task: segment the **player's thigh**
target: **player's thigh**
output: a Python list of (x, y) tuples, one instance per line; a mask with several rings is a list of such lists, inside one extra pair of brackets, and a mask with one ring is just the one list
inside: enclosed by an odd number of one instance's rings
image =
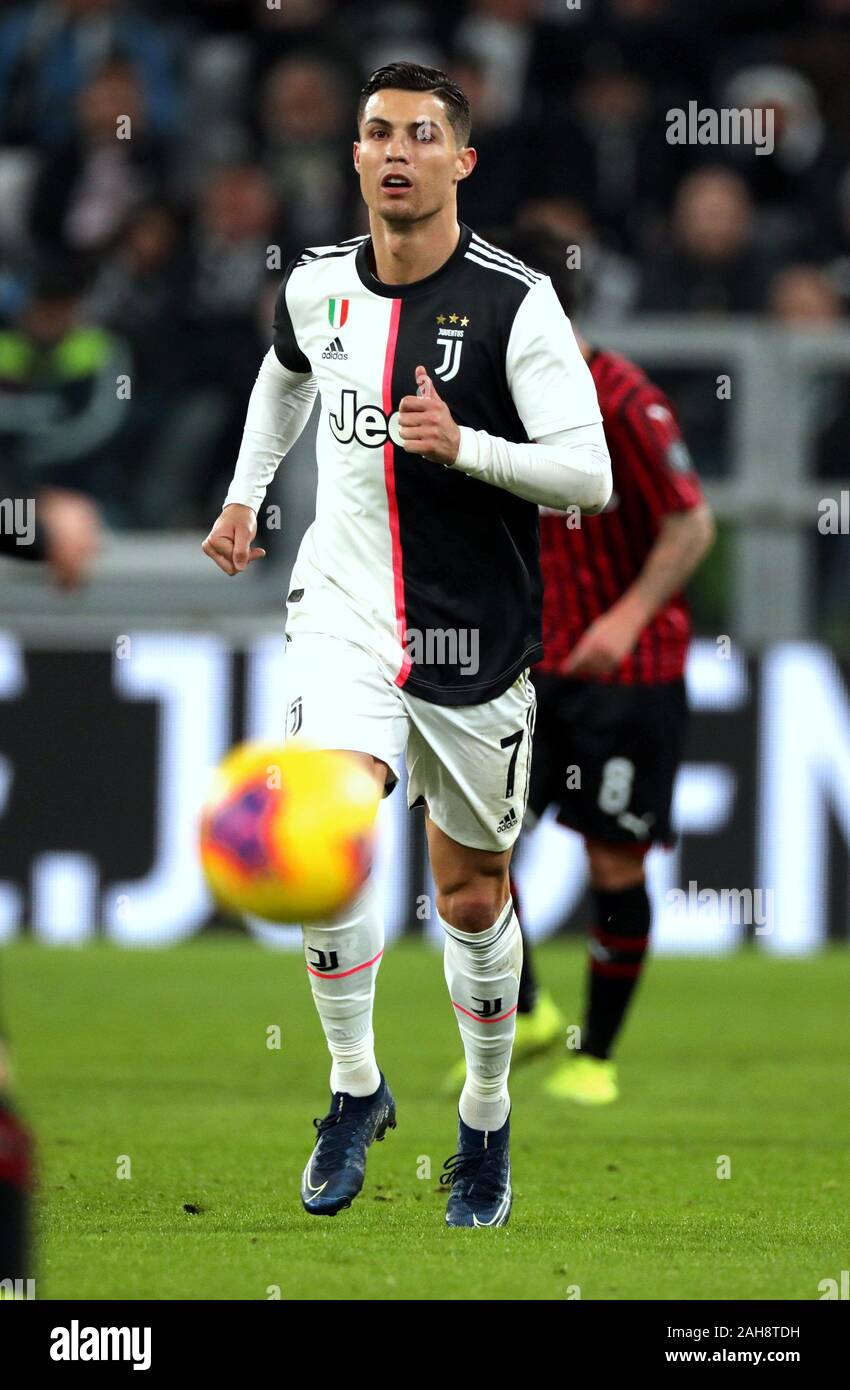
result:
[(499, 854), (512, 846), (520, 830), (528, 796), (536, 693), (527, 673), (522, 673), (504, 694), (484, 704), (453, 707), (435, 705), (413, 696), (405, 697), (411, 724), (407, 752), (409, 805), (424, 802), (435, 825), (451, 840), (470, 849)]
[(429, 813), (426, 813), (426, 833), (431, 867), (438, 894), (448, 896), (468, 889), (473, 885), (479, 885), (483, 891), (497, 892), (500, 884), (506, 884), (512, 849), (492, 851), (473, 848), (458, 842), (448, 835), (434, 822)]
[[(386, 790), (391, 790), (400, 776), (407, 734), (407, 717), (397, 689), (374, 656), (359, 646), (337, 637), (309, 633), (296, 635), (288, 641), (284, 664), (284, 684), (286, 703), (285, 738), (298, 738), (321, 748), (350, 750), (369, 758), (376, 775), (386, 775)], [(382, 774), (380, 765), (385, 765), (390, 771)]]
[(639, 846), (672, 841), (671, 810), (675, 774), (680, 760), (686, 720), (686, 706), (682, 682), (651, 686), (620, 686), (588, 681), (582, 702), (576, 706), (574, 737), (577, 771), (560, 799), (559, 819), (587, 838), (609, 844)]

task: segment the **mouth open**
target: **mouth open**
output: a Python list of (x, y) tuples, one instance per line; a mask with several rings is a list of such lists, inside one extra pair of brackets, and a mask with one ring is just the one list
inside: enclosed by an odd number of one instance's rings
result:
[(399, 193), (407, 191), (412, 188), (412, 184), (409, 178), (402, 174), (392, 173), (388, 173), (381, 179), (381, 188), (386, 191), (393, 193)]

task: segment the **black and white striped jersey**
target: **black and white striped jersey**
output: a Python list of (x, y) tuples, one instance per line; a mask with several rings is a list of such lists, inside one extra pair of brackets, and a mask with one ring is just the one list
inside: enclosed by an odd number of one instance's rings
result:
[(302, 252), (288, 267), (276, 306), (274, 350), (284, 368), (316, 377), (322, 403), (317, 446), (318, 476), (316, 518), (302, 541), (290, 586), (288, 632), (319, 631), (355, 641), (375, 652), (400, 687), (431, 702), (448, 705), (478, 704), (496, 697), (542, 655), (537, 506), (507, 491), (404, 451), (397, 430), (400, 398), (416, 392), (415, 368), (423, 364), (458, 425), (521, 444), (601, 420), (594, 384), (549, 280), (462, 226), (457, 249), (435, 273), (410, 285), (385, 285), (374, 276), (368, 236)]

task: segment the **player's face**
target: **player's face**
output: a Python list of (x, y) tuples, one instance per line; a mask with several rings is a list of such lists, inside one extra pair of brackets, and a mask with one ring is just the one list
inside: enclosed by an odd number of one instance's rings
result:
[(471, 172), (475, 162), (475, 151), (468, 147), (458, 147), (442, 101), (433, 94), (389, 89), (372, 94), (365, 107), (358, 140), (354, 146), (354, 163), (360, 178), (362, 195), (370, 211), (391, 223), (412, 223), (431, 216), (452, 200), (457, 183)]

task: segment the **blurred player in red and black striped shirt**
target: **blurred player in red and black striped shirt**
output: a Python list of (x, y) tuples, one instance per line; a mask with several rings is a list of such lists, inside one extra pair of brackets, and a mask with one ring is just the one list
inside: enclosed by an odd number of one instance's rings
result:
[[(714, 524), (669, 401), (635, 364), (618, 355), (588, 345), (578, 338), (596, 384), (613, 469), (614, 493), (599, 516), (541, 513), (541, 555), (544, 584), (544, 659), (532, 672), (538, 698), (527, 825), (555, 804), (560, 822), (584, 835), (595, 907), (590, 943), (586, 1016), (579, 1051), (548, 1080), (548, 1093), (592, 1104), (613, 1100), (618, 1092), (611, 1052), (642, 969), (649, 938), (651, 916), (643, 862), (651, 844), (671, 842), (670, 811), (674, 779), (681, 756), (687, 712), (683, 675), (692, 626), (683, 587), (714, 542)], [(551, 998), (535, 989), (531, 947), (526, 943), (514, 1061), (533, 1054), (562, 1034), (563, 1021)], [(568, 315), (574, 311), (575, 285), (582, 272), (565, 269), (564, 247), (543, 233), (512, 233), (508, 250), (551, 275)]]
[(689, 608), (681, 589), (670, 591), (683, 583), (710, 546), (712, 529), (701, 487), (667, 398), (636, 365), (616, 354), (582, 345), (603, 411), (606, 439), (614, 461), (614, 495), (601, 515), (572, 518), (563, 514), (541, 512), (541, 558), (545, 593), (543, 623), (545, 657), (535, 670), (625, 685), (671, 683), (682, 679), (691, 629)]
[[(100, 542), (100, 522), (96, 507), (86, 496), (64, 489), (39, 489), (37, 495), (25, 486), (25, 480), (10, 476), (0, 459), (0, 557), (46, 562), (51, 581), (66, 590), (77, 588), (85, 581)], [(12, 1103), (10, 1067), (0, 1017), (0, 1284), (10, 1280), (5, 1289), (34, 1277), (33, 1256), (29, 1238), (29, 1209), (33, 1178), (33, 1148), (31, 1136)], [(0, 1298), (12, 1296), (4, 1290)]]

